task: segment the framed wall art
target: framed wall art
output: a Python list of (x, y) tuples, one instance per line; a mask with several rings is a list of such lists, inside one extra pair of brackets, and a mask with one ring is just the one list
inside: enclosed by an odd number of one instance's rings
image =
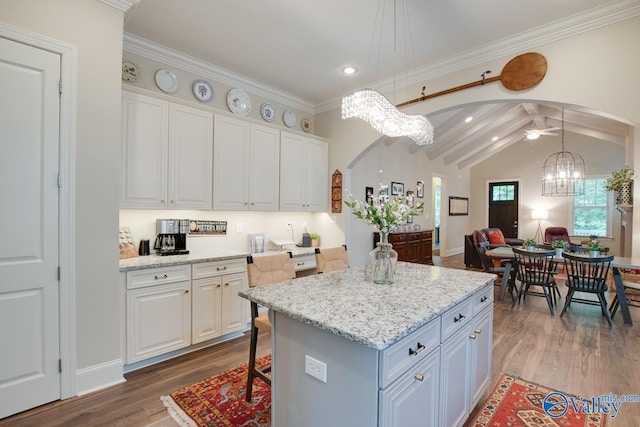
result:
[(461, 197), (449, 196), (449, 216), (455, 216), (468, 215), (469, 199), (465, 197)]
[(424, 182), (422, 181), (418, 181), (417, 184), (417, 197), (420, 198), (424, 198)]
[(413, 208), (415, 205), (415, 196), (414, 191), (409, 190), (406, 192), (407, 202), (407, 206), (411, 208)]
[(371, 204), (373, 200), (372, 199), (374, 194), (374, 190), (373, 187), (365, 187), (366, 203)]
[(404, 193), (404, 184), (402, 183), (395, 182), (391, 182), (391, 195), (403, 195)]

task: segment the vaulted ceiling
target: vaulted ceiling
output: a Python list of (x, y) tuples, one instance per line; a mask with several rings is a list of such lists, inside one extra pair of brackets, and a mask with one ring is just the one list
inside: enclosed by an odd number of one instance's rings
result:
[[(341, 96), (363, 87), (387, 88), (392, 77), (394, 85), (398, 71), (411, 68), (411, 75), (398, 76), (398, 81), (420, 81), (489, 60), (530, 50), (545, 40), (557, 39), (640, 14), (640, 0), (537, 0), (534, 8), (528, 0), (442, 0), (397, 0), (397, 25), (394, 31), (393, 0), (325, 0), (321, 2), (290, 0), (257, 1), (253, 0), (142, 0), (125, 15), (125, 37), (176, 51), (214, 67), (226, 76), (237, 76), (237, 82), (250, 82), (287, 97), (310, 111), (317, 111), (336, 105)], [(412, 148), (425, 151), (428, 156), (462, 168), (471, 166), (522, 139), (527, 129), (543, 129), (561, 127), (561, 106), (529, 103), (498, 103), (464, 107), (435, 114), (429, 117), (435, 127), (434, 145)], [(624, 144), (630, 126), (596, 112), (565, 106), (565, 131), (591, 136), (611, 143)], [(355, 65), (359, 72), (349, 78), (339, 71), (346, 65)], [(393, 39), (405, 51), (399, 52), (393, 48)], [(474, 116), (471, 123), (463, 122), (468, 116)]]

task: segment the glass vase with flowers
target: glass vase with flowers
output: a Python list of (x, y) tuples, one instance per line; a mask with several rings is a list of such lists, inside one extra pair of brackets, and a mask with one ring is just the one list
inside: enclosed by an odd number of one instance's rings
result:
[(412, 196), (397, 195), (390, 200), (388, 194), (388, 186), (380, 184), (378, 196), (372, 196), (366, 201), (353, 200), (353, 194), (348, 194), (349, 200), (345, 200), (345, 204), (351, 209), (354, 216), (373, 226), (379, 231), (380, 239), (375, 248), (370, 254), (371, 268), (371, 280), (378, 284), (389, 284), (393, 283), (398, 255), (388, 240), (389, 234), (397, 229), (423, 209), (424, 203), (415, 204)]

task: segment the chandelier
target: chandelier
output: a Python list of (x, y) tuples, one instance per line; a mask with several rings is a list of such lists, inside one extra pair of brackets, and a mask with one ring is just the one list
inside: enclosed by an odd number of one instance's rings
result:
[(542, 196), (560, 196), (579, 195), (584, 194), (584, 185), (577, 185), (584, 181), (585, 163), (582, 157), (578, 154), (565, 151), (564, 146), (564, 107), (562, 110), (562, 126), (561, 137), (562, 151), (553, 154), (547, 158), (544, 164), (543, 169)]
[(375, 129), (385, 135), (392, 137), (408, 136), (419, 145), (431, 144), (433, 140), (433, 127), (426, 117), (419, 115), (409, 115), (402, 113), (381, 93), (372, 89), (364, 89), (342, 98), (342, 119), (354, 117), (365, 120)]
[[(421, 115), (408, 115), (401, 112), (381, 93), (373, 89), (363, 89), (342, 98), (342, 120), (353, 117), (365, 120), (375, 129), (385, 135), (392, 137), (408, 136), (419, 145), (433, 144), (433, 126), (427, 118)], [(397, 30), (396, 15), (396, 0), (394, 0), (394, 55), (396, 50), (396, 36)], [(395, 74), (394, 76), (394, 90), (395, 88)]]

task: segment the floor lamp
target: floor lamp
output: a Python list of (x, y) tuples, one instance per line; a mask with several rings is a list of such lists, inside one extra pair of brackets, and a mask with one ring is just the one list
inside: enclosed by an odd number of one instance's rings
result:
[(546, 210), (538, 209), (534, 209), (531, 214), (533, 219), (537, 219), (538, 223), (538, 225), (536, 233), (534, 238), (538, 243), (540, 238), (541, 239), (543, 240), (542, 243), (544, 243), (544, 236), (543, 235), (541, 227), (541, 222), (542, 220), (546, 220), (548, 217), (548, 211)]

